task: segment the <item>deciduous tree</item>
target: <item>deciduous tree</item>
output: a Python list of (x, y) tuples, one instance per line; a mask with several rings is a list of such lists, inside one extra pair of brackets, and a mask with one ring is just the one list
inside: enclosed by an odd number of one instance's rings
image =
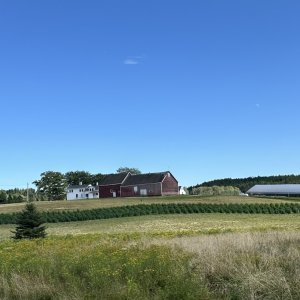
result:
[(0, 203), (6, 203), (7, 201), (7, 195), (5, 191), (1, 190), (0, 191)]
[(46, 171), (48, 172), (43, 172), (41, 175), (41, 179), (33, 182), (37, 187), (38, 191), (39, 194), (44, 195), (46, 196), (48, 200), (62, 200), (65, 198), (66, 194), (66, 189), (67, 183), (65, 177), (62, 173), (58, 172), (50, 171)]
[(141, 174), (141, 171), (140, 170), (136, 168), (125, 167), (121, 167), (116, 170), (118, 172), (116, 173), (130, 172), (132, 174)]
[(67, 184), (73, 185), (77, 185), (81, 182), (83, 184), (91, 184), (93, 176), (88, 172), (84, 171), (72, 171), (65, 173), (65, 176)]

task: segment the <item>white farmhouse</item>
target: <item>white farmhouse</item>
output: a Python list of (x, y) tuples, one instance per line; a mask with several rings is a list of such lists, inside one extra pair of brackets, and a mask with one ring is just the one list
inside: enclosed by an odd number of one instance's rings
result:
[(87, 185), (83, 185), (82, 184), (78, 185), (69, 185), (67, 188), (67, 200), (87, 199), (99, 198), (99, 190), (98, 186), (92, 186), (91, 184)]

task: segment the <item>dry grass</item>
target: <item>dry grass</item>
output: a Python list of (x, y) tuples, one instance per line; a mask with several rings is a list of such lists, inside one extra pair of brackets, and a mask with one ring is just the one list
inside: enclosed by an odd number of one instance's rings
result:
[(151, 242), (151, 244), (168, 245), (181, 248), (197, 255), (195, 262), (195, 267), (217, 299), (300, 299), (300, 232), (270, 232), (268, 233), (232, 233), (210, 236), (176, 238), (169, 240), (161, 239)]
[[(167, 197), (129, 198), (115, 198), (95, 199), (89, 200), (57, 201), (48, 201), (36, 202), (39, 209), (43, 211), (56, 210), (74, 210), (89, 209), (107, 207), (114, 207), (128, 205), (160, 203), (283, 203), (292, 201), (285, 199), (264, 198), (252, 197), (230, 196), (214, 196), (210, 197), (190, 196), (171, 196)], [(12, 204), (0, 204), (0, 213), (8, 213), (20, 211), (25, 207), (25, 203), (16, 203)]]
[(0, 295), (2, 296), (1, 300), (18, 299), (30, 300), (35, 299), (54, 299), (57, 294), (55, 291), (55, 285), (50, 283), (50, 281), (45, 279), (40, 276), (32, 276), (21, 274), (15, 273), (11, 273), (10, 279), (6, 276), (1, 275), (0, 280)]
[(90, 235), (74, 237), (53, 237), (44, 240), (30, 241), (5, 241), (0, 244), (0, 298), (5, 300), (16, 299), (75, 299), (210, 299), (214, 300), (227, 299), (245, 300), (268, 299), (300, 300), (300, 232), (274, 232), (244, 233), (232, 233), (174, 238), (161, 238), (125, 240), (121, 237)]

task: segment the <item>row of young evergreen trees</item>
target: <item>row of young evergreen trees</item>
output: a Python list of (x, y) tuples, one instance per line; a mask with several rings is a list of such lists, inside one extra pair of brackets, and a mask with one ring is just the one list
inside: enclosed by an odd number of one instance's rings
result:
[[(203, 203), (191, 204), (182, 204), (184, 203), (174, 204), (171, 203), (167, 204), (154, 204), (148, 205), (144, 204), (109, 208), (103, 208), (87, 210), (65, 211), (50, 211), (41, 213), (41, 218), (48, 223), (65, 222), (90, 220), (116, 218), (138, 216), (156, 214), (154, 215), (163, 214), (178, 214), (201, 213), (234, 213), (257, 214), (285, 214), (300, 213), (300, 204), (296, 203), (270, 204), (207, 204)], [(10, 214), (0, 214), (0, 224), (16, 224), (20, 217), (20, 213), (14, 213)]]
[(34, 203), (27, 203), (24, 209), (21, 213), (5, 214), (0, 214), (0, 224), (9, 224), (13, 223), (17, 224), (15, 231), (12, 232), (14, 239), (27, 239), (42, 238), (46, 237), (46, 228), (44, 224), (46, 222), (50, 223), (61, 222), (79, 221), (99, 219), (118, 218), (123, 217), (138, 216), (156, 214), (154, 215), (165, 214), (179, 214), (202, 213), (235, 213), (258, 214), (283, 214), (300, 213), (300, 204), (295, 203), (271, 204), (199, 204), (192, 203), (188, 204), (181, 203), (177, 204), (156, 204), (146, 205), (144, 204), (120, 207), (85, 210), (54, 212), (49, 212), (39, 213)]

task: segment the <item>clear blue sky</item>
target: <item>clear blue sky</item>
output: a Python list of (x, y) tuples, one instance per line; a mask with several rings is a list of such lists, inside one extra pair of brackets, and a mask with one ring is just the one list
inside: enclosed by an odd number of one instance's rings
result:
[(159, 0), (113, 1), (20, 0), (16, 1), (0, 1), (0, 79), (1, 127), (0, 188), (23, 186), (38, 178), (43, 171), (52, 170), (62, 172), (84, 170), (94, 173), (111, 173), (121, 166), (137, 167), (144, 172), (170, 170), (182, 185), (191, 185), (216, 178), (300, 173), (300, 137), (300, 1), (256, 1), (235, 1), (167, 1)]

